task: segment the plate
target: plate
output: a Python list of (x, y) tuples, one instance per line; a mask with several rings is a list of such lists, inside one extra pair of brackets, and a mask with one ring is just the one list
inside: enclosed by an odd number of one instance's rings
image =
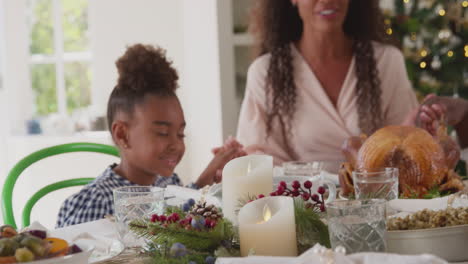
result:
[(406, 254), (432, 254), (451, 262), (468, 261), (468, 252), (467, 248), (468, 242), (468, 225), (461, 225), (459, 226), (455, 226), (427, 229), (391, 231), (387, 231), (387, 252), (391, 253)]
[(29, 262), (27, 263), (36, 264), (77, 264), (88, 263), (88, 259), (89, 259), (94, 249), (94, 246), (92, 245), (80, 242), (76, 242), (75, 244), (80, 247), (83, 251), (82, 252), (69, 255), (65, 256), (57, 257), (46, 259), (35, 261)]

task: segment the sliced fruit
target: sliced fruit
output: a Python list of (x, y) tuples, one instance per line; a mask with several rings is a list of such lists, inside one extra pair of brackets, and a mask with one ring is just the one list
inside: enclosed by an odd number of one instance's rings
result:
[(16, 250), (19, 246), (18, 242), (11, 238), (4, 238), (0, 239), (0, 256), (5, 257), (9, 256), (13, 256)]
[(12, 237), (16, 235), (17, 235), (17, 231), (11, 226), (9, 225), (4, 225), (0, 227), (0, 236), (10, 238), (8, 237)]
[(29, 233), (29, 234), (37, 237), (41, 239), (42, 239), (46, 238), (47, 234), (46, 231), (38, 230), (30, 230), (26, 232)]
[(0, 264), (6, 264), (15, 263), (17, 262), (15, 257), (14, 256), (11, 256), (7, 257), (0, 257)]
[(36, 256), (43, 257), (47, 252), (48, 247), (48, 243), (36, 237), (29, 235), (27, 235), (21, 240), (20, 245), (24, 247), (26, 247), (33, 252)]
[(68, 242), (64, 240), (59, 238), (50, 237), (43, 240), (49, 243), (50, 248), (49, 249), (49, 254), (57, 256), (64, 255), (66, 255), (68, 251), (68, 246), (69, 248)]
[(34, 254), (29, 249), (25, 248), (18, 248), (15, 253), (15, 257), (18, 262), (29, 262), (34, 260)]

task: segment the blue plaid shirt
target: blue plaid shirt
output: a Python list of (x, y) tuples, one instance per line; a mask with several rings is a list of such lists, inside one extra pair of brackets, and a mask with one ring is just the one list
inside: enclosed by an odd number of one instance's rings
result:
[[(113, 164), (106, 169), (102, 174), (77, 193), (68, 198), (62, 205), (59, 212), (56, 228), (102, 219), (106, 215), (113, 215), (114, 211), (113, 194), (113, 189), (120, 187), (131, 186), (138, 186), (138, 185), (115, 173), (113, 169), (117, 164)], [(170, 177), (158, 177), (153, 186), (165, 188), (168, 185), (181, 185), (181, 182), (177, 174), (174, 174)], [(198, 187), (193, 183), (187, 187), (194, 188)]]

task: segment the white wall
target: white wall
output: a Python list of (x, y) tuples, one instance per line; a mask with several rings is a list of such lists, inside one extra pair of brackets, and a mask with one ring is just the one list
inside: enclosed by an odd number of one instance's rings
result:
[(7, 124), (12, 130), (19, 133), (24, 131), (24, 124), (26, 119), (31, 117), (33, 109), (33, 95), (30, 84), (29, 65), (24, 62), (29, 62), (29, 53), (27, 28), (25, 16), (25, 9), (26, 1), (7, 0), (3, 1), (4, 9), (2, 10), (4, 18), (5, 28), (13, 28), (16, 30), (5, 30), (5, 58), (6, 66), (4, 71), (5, 75), (5, 85), (7, 101), (7, 107), (6, 112), (8, 117)]
[(200, 1), (184, 0), (183, 14), (184, 30), (184, 83), (180, 90), (181, 99), (185, 112), (187, 123), (187, 141), (188, 156), (190, 160), (192, 178), (197, 177), (203, 170), (212, 158), (211, 148), (222, 144), (222, 133), (221, 90), (220, 52), (218, 44), (217, 6), (218, 0), (206, 0)]
[[(7, 105), (7, 95), (5, 85), (5, 59), (4, 41), (0, 41), (0, 121), (0, 161), (6, 160), (6, 151), (5, 136), (9, 129), (8, 116), (6, 112), (8, 108)], [(0, 1), (0, 40), (4, 39), (4, 21), (4, 5), (3, 1)], [(6, 173), (6, 166), (0, 166), (0, 177)], [(0, 212), (0, 218), (1, 216), (1, 210)]]

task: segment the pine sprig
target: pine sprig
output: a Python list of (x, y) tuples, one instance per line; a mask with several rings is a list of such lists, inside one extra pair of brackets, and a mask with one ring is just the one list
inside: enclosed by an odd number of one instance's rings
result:
[(329, 234), (327, 225), (320, 219), (321, 214), (307, 208), (306, 207), (304, 201), (295, 198), (294, 204), (296, 224), (296, 230), (299, 253), (301, 253), (307, 250), (312, 247), (317, 243), (318, 243), (329, 248), (331, 247), (329, 238)]
[(137, 220), (130, 223), (130, 229), (139, 236), (150, 240), (157, 245), (171, 245), (177, 242), (183, 244), (188, 248), (202, 252), (212, 252), (217, 249), (223, 240), (231, 241), (233, 238), (232, 224), (227, 220), (224, 219), (219, 221), (213, 229), (209, 230), (200, 231), (192, 229), (187, 230), (187, 229), (180, 227), (178, 223), (169, 224), (167, 227), (163, 226), (158, 223), (154, 223), (146, 220)]

